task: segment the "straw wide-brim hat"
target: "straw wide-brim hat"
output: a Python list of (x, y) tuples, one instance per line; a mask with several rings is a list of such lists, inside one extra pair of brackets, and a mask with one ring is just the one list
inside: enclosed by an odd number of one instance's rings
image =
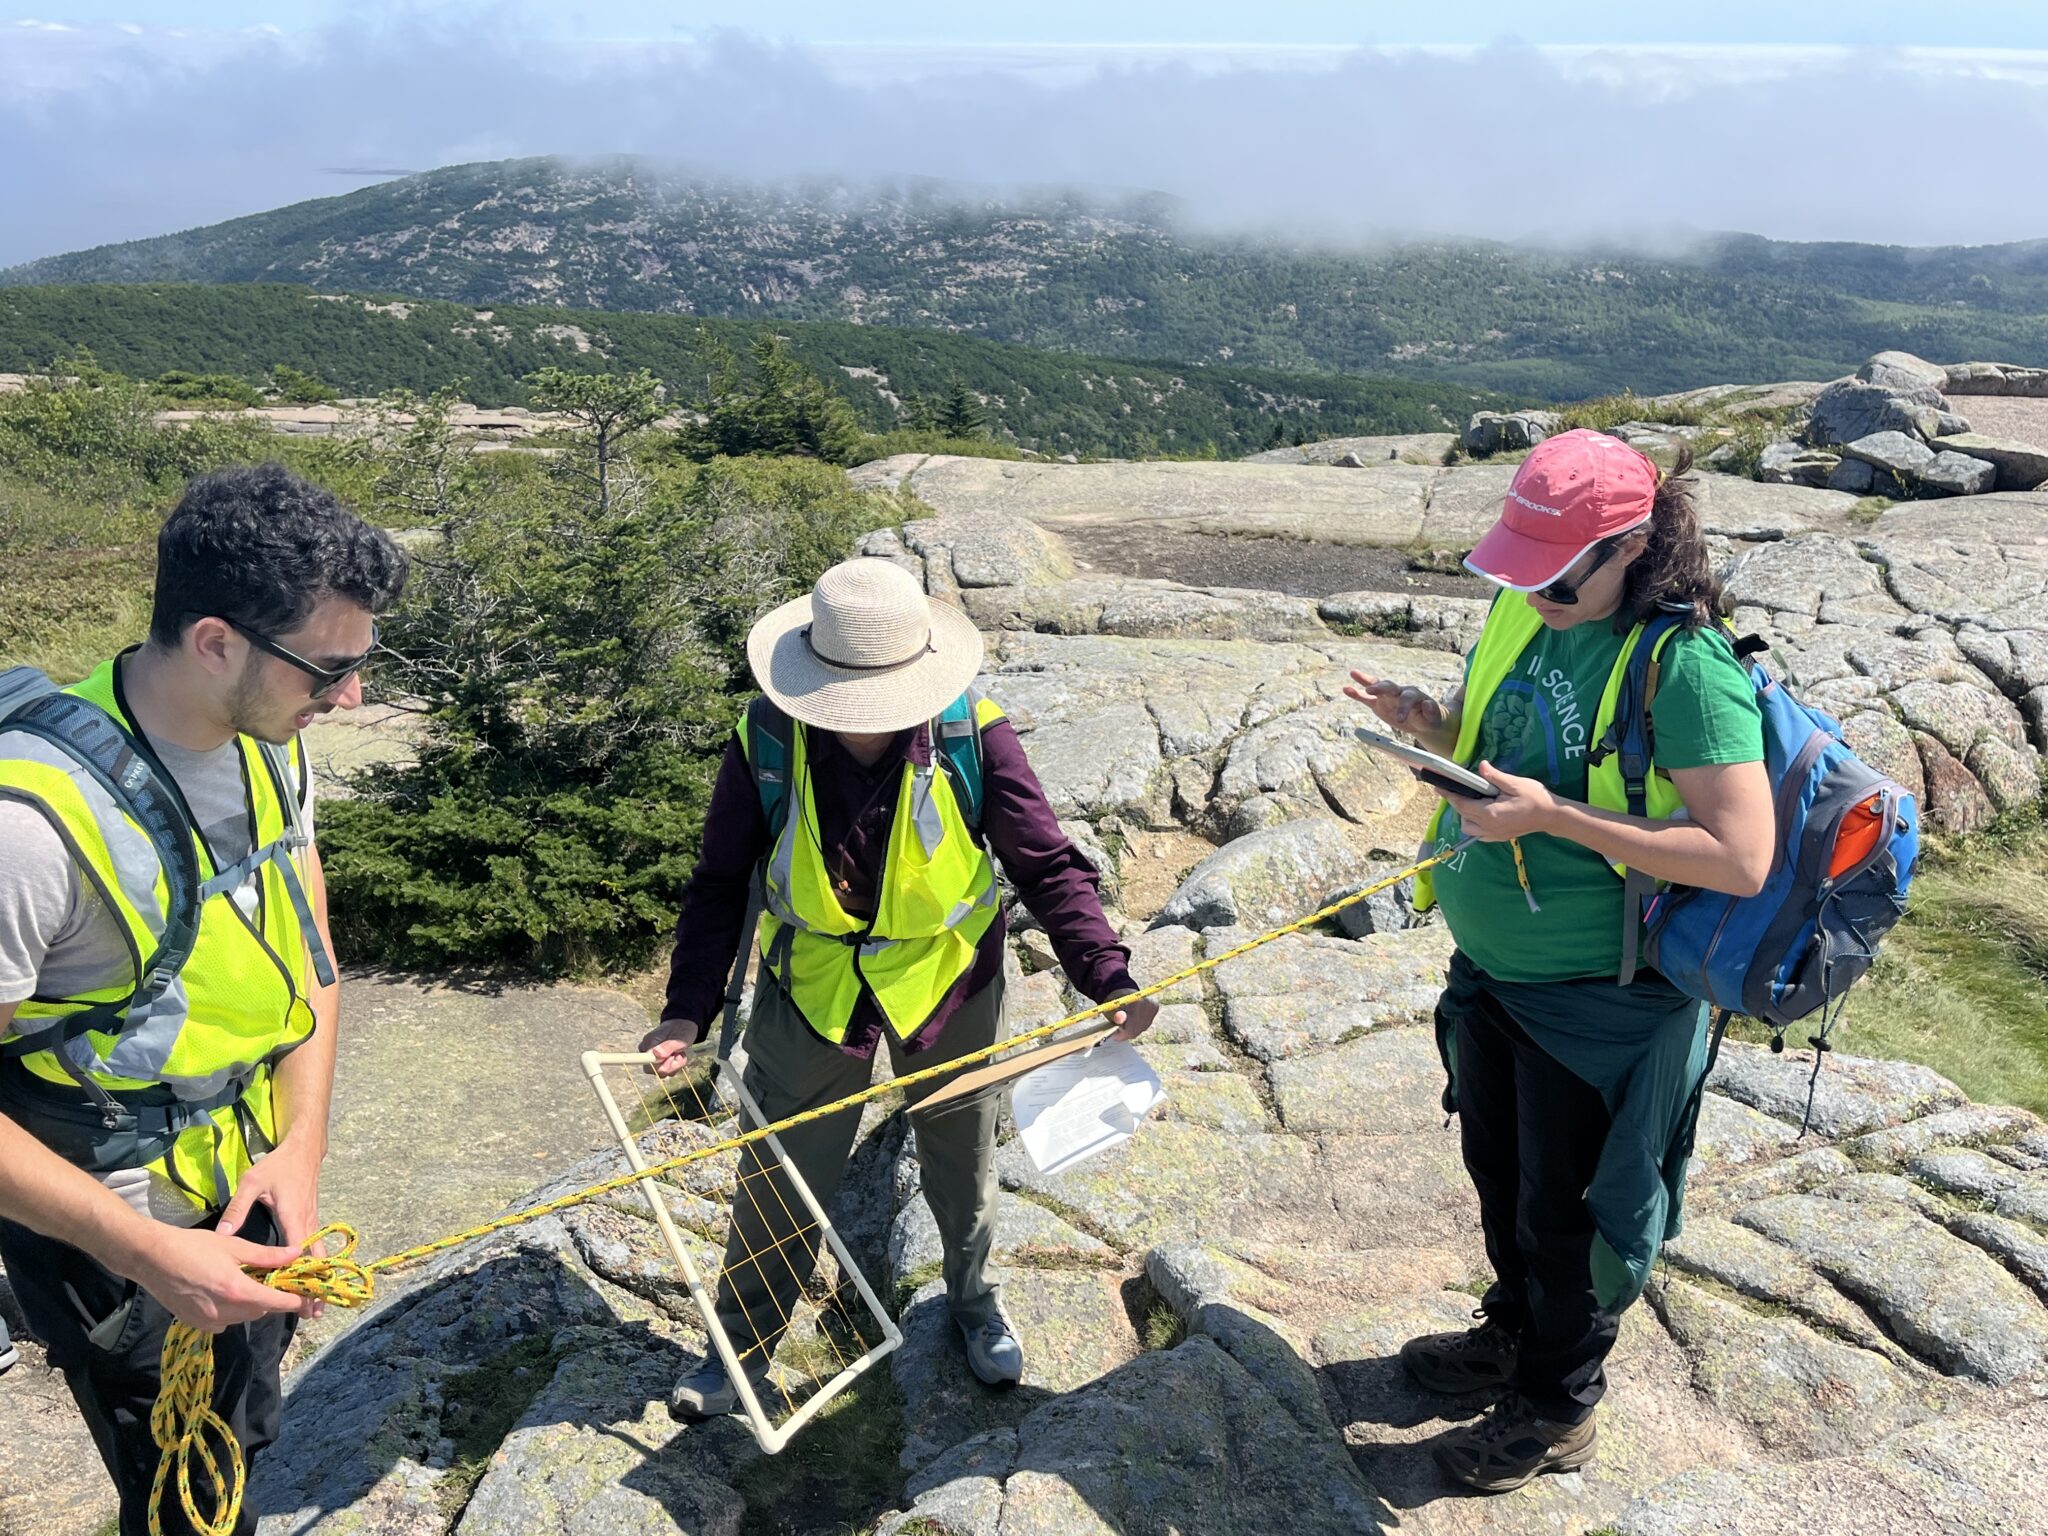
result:
[(790, 717), (816, 727), (866, 734), (892, 733), (935, 718), (967, 688), (982, 667), (983, 637), (962, 611), (928, 597), (915, 577), (892, 561), (860, 556), (825, 571), (812, 593), (772, 610), (752, 627), (747, 644), (750, 667), (762, 691)]

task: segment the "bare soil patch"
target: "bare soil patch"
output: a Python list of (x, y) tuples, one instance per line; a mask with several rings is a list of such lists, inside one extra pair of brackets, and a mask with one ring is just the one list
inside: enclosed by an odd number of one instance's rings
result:
[[(1146, 523), (1063, 527), (1058, 531), (1083, 573), (1165, 579), (1196, 587), (1224, 586), (1276, 592), (1297, 597), (1324, 597), (1352, 591), (1385, 591), (1468, 597), (1488, 596), (1485, 585), (1471, 576), (1411, 568), (1423, 556), (1405, 549), (1331, 545), (1297, 540), (1170, 531)], [(1438, 553), (1439, 562), (1453, 566), (1459, 552)]]

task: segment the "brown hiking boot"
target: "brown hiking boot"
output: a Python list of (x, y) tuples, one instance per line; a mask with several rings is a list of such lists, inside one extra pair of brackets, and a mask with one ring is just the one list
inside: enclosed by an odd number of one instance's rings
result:
[(1434, 1334), (1410, 1340), (1401, 1347), (1400, 1358), (1411, 1377), (1428, 1391), (1448, 1396), (1504, 1387), (1512, 1377), (1518, 1353), (1517, 1336), (1492, 1319), (1483, 1307), (1472, 1313), (1481, 1325), (1469, 1330)]
[(1544, 1419), (1518, 1394), (1510, 1394), (1474, 1423), (1443, 1438), (1432, 1452), (1440, 1467), (1455, 1481), (1484, 1493), (1500, 1493), (1519, 1488), (1541, 1473), (1578, 1471), (1594, 1457), (1597, 1433), (1591, 1416), (1575, 1425)]

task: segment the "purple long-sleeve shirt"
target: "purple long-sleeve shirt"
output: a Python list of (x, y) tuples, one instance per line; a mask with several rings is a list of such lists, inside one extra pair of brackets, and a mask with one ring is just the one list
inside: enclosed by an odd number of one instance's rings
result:
[[(1030, 911), (1043, 923), (1065, 972), (1077, 989), (1098, 1003), (1137, 989), (1128, 969), (1130, 951), (1118, 942), (1101, 909), (1098, 872), (1060, 828), (1012, 725), (1000, 720), (983, 730), (983, 837)], [(709, 807), (699, 861), (682, 897), (663, 1018), (706, 1026), (722, 1004), (723, 989), (740, 939), (752, 871), (768, 850), (771, 836), (737, 732), (726, 752)], [(902, 763), (932, 761), (928, 728), (922, 725), (900, 734), (872, 767), (863, 767), (828, 730), (807, 732), (808, 763), (824, 858), (843, 907), (854, 916), (872, 913), (896, 808)], [(954, 1013), (1001, 972), (1007, 929), (1000, 911), (979, 944), (975, 963), (946, 995), (909, 1044), (913, 1051), (931, 1044)], [(864, 987), (842, 1047), (852, 1054), (871, 1056), (887, 1025), (873, 994)], [(801, 786), (791, 785), (791, 812), (801, 806)]]

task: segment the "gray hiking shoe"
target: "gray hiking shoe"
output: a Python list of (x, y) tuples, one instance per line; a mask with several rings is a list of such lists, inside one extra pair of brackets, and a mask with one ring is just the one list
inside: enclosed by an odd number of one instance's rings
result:
[(1518, 1354), (1518, 1337), (1491, 1318), (1483, 1307), (1473, 1312), (1480, 1326), (1467, 1330), (1434, 1334), (1410, 1340), (1401, 1347), (1400, 1358), (1411, 1377), (1428, 1391), (1451, 1396), (1503, 1387), (1512, 1379)]
[(990, 1387), (1005, 1390), (1020, 1384), (1024, 1366), (1022, 1349), (1006, 1317), (999, 1311), (991, 1320), (977, 1327), (960, 1324), (970, 1366), (979, 1380)]
[[(715, 1352), (705, 1356), (698, 1366), (679, 1380), (670, 1395), (671, 1416), (686, 1422), (712, 1418), (740, 1411), (741, 1405), (738, 1389), (722, 1360)], [(772, 1389), (765, 1374), (751, 1379), (757, 1397), (766, 1406)]]

